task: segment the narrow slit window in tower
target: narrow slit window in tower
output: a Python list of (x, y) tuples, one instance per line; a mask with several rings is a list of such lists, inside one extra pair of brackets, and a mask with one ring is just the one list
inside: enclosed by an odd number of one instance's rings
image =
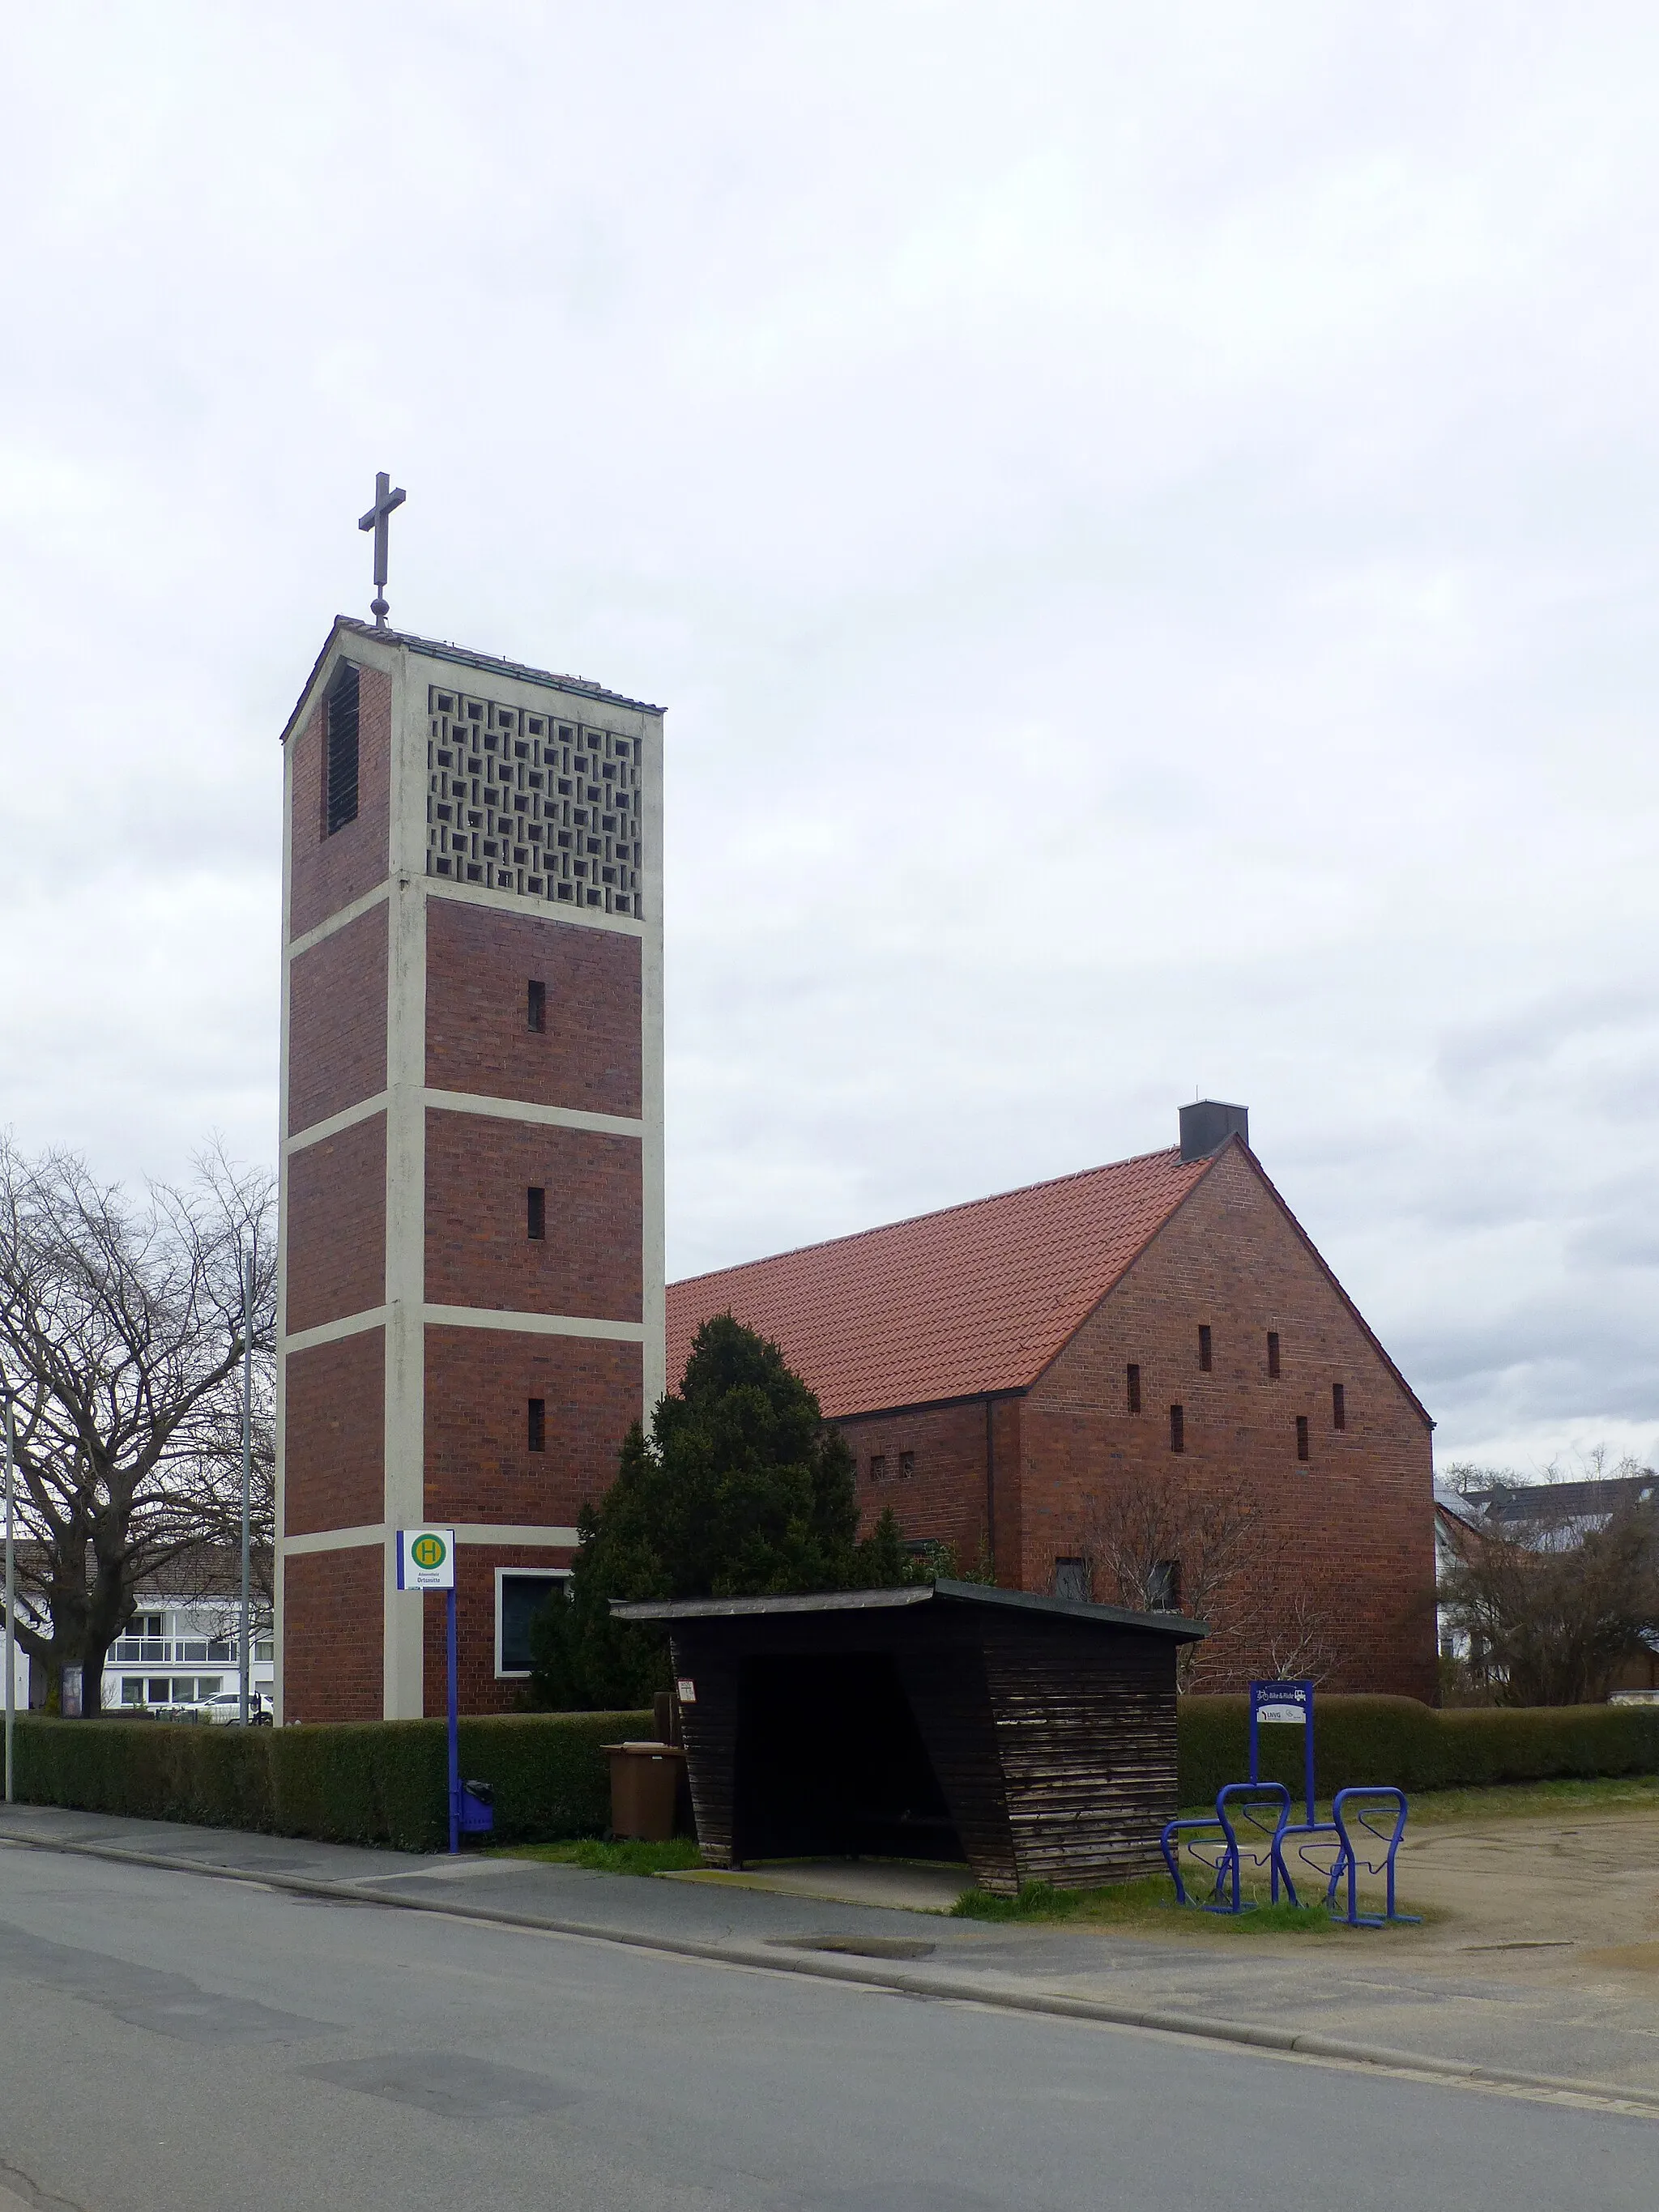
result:
[(1201, 1371), (1211, 1372), (1212, 1368), (1212, 1339), (1211, 1325), (1202, 1323), (1198, 1329), (1199, 1346), (1199, 1364)]
[(545, 1031), (546, 993), (544, 981), (532, 980), (527, 982), (527, 1029), (533, 1032), (541, 1033)]
[(1278, 1331), (1269, 1331), (1267, 1334), (1267, 1373), (1270, 1379), (1278, 1379), (1280, 1375), (1280, 1341)]
[(1297, 1455), (1299, 1462), (1307, 1462), (1310, 1457), (1310, 1426), (1307, 1415), (1298, 1415), (1296, 1419)]
[(527, 1449), (533, 1452), (543, 1452), (545, 1449), (545, 1401), (541, 1398), (530, 1398), (527, 1402)]
[(356, 819), (358, 812), (359, 758), (359, 671), (354, 665), (342, 662), (330, 686), (325, 700), (325, 836), (331, 836)]
[(1334, 1429), (1340, 1431), (1346, 1429), (1345, 1386), (1339, 1382), (1332, 1385), (1332, 1425)]
[(544, 1187), (530, 1187), (527, 1190), (527, 1237), (532, 1240), (545, 1240), (545, 1190)]
[(1133, 1415), (1141, 1412), (1141, 1377), (1139, 1364), (1129, 1363), (1126, 1370), (1127, 1399), (1127, 1411)]
[(1184, 1409), (1181, 1404), (1172, 1404), (1170, 1407), (1170, 1446), (1172, 1452), (1178, 1453), (1184, 1452)]

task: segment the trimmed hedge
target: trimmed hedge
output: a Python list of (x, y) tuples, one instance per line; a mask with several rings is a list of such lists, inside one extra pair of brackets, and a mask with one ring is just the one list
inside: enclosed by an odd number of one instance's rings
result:
[[(1334, 1695), (1316, 1699), (1316, 1782), (1322, 1798), (1351, 1784), (1385, 1783), (1415, 1790), (1659, 1771), (1659, 1707), (1471, 1708), (1440, 1711), (1401, 1696)], [(1179, 1701), (1179, 1797), (1183, 1807), (1211, 1803), (1223, 1784), (1246, 1778), (1249, 1771), (1248, 1699), (1239, 1696), (1191, 1696)], [(1304, 1736), (1300, 1727), (1270, 1724), (1259, 1731), (1261, 1776), (1300, 1790), (1304, 1771)]]
[[(441, 1850), (447, 1842), (445, 1723), (436, 1720), (246, 1729), (128, 1720), (70, 1721), (19, 1716), (16, 1742), (18, 1795), (23, 1802), (420, 1851)], [(1323, 1798), (1348, 1784), (1390, 1782), (1409, 1790), (1659, 1771), (1659, 1706), (1434, 1710), (1407, 1698), (1330, 1695), (1316, 1703), (1316, 1787)], [(610, 1784), (601, 1744), (654, 1734), (649, 1713), (546, 1714), (464, 1719), (460, 1725), (461, 1773), (494, 1784), (497, 1841), (544, 1841), (606, 1832)], [(1248, 1774), (1248, 1703), (1243, 1697), (1193, 1696), (1179, 1701), (1179, 1802), (1185, 1807), (1212, 1802), (1219, 1786)], [(1262, 1775), (1300, 1790), (1304, 1740), (1299, 1728), (1270, 1726), (1261, 1732)]]
[[(19, 1716), (16, 1730), (16, 1793), (22, 1802), (419, 1851), (441, 1850), (447, 1843), (446, 1723), (440, 1720), (241, 1729), (128, 1720), (62, 1720)], [(496, 1841), (543, 1841), (604, 1833), (609, 1824), (609, 1778), (601, 1744), (654, 1734), (650, 1713), (581, 1713), (463, 1718), (459, 1733), (461, 1775), (493, 1784)]]

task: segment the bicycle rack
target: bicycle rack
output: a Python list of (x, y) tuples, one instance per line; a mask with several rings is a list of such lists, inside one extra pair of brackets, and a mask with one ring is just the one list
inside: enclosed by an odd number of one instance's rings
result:
[[(1242, 1899), (1241, 1857), (1261, 1863), (1265, 1841), (1272, 1900), (1278, 1904), (1281, 1888), (1293, 1906), (1301, 1903), (1285, 1854), (1287, 1846), (1326, 1883), (1324, 1903), (1334, 1917), (1353, 1927), (1380, 1927), (1389, 1923), (1417, 1923), (1419, 1917), (1399, 1913), (1395, 1905), (1395, 1856), (1407, 1820), (1405, 1793), (1393, 1785), (1352, 1785), (1336, 1793), (1331, 1821), (1316, 1819), (1313, 1681), (1298, 1680), (1250, 1683), (1249, 1781), (1224, 1785), (1217, 1796), (1215, 1815), (1171, 1820), (1160, 1833), (1160, 1849), (1174, 1884), (1176, 1903), (1231, 1916), (1249, 1909)], [(1260, 1780), (1258, 1725), (1263, 1721), (1304, 1725), (1305, 1820), (1291, 1824), (1290, 1792), (1285, 1785)], [(1370, 1874), (1386, 1873), (1387, 1907), (1383, 1916), (1361, 1914), (1358, 1909), (1357, 1877), (1361, 1865)], [(1208, 1901), (1189, 1898), (1180, 1871), (1183, 1837), (1189, 1857), (1215, 1875)], [(1336, 1856), (1328, 1869), (1310, 1852), (1331, 1838), (1336, 1842)], [(1271, 1805), (1278, 1814), (1271, 1832), (1255, 1809)], [(1335, 1899), (1346, 1880), (1346, 1913), (1337, 1911)], [(1382, 1847), (1376, 1860), (1360, 1855), (1361, 1845)]]
[[(1176, 1887), (1176, 1902), (1218, 1914), (1237, 1915), (1253, 1908), (1242, 1899), (1241, 1861), (1244, 1856), (1269, 1868), (1272, 1902), (1278, 1903), (1281, 1878), (1289, 1885), (1280, 1855), (1279, 1841), (1290, 1817), (1290, 1791), (1281, 1784), (1249, 1781), (1224, 1785), (1217, 1796), (1215, 1815), (1170, 1821), (1160, 1834), (1160, 1848)], [(1181, 1835), (1209, 1831), (1208, 1842), (1220, 1844), (1215, 1858), (1207, 1857), (1194, 1839), (1185, 1844), (1197, 1863), (1213, 1870), (1215, 1877), (1208, 1901), (1188, 1897), (1180, 1867)], [(1276, 1815), (1271, 1832), (1251, 1808), (1273, 1807)], [(1224, 1901), (1231, 1881), (1231, 1902)]]
[(1337, 1860), (1340, 1858), (1340, 1838), (1334, 1822), (1321, 1822), (1310, 1817), (1304, 1821), (1287, 1824), (1277, 1839), (1279, 1850), (1279, 1873), (1291, 1902), (1299, 1905), (1301, 1902), (1285, 1853), (1294, 1841), (1297, 1858), (1316, 1874), (1320, 1881), (1327, 1885), (1328, 1897), (1334, 1869), (1333, 1864), (1323, 1863), (1310, 1856), (1309, 1845), (1321, 1839), (1329, 1839), (1337, 1844)]
[[(1395, 1856), (1407, 1821), (1407, 1799), (1402, 1790), (1391, 1785), (1354, 1785), (1338, 1792), (1333, 1804), (1333, 1826), (1340, 1839), (1340, 1851), (1330, 1875), (1325, 1901), (1330, 1909), (1346, 1875), (1347, 1912), (1333, 1915), (1350, 1926), (1380, 1927), (1389, 1923), (1420, 1923), (1420, 1917), (1401, 1914), (1395, 1910)], [(1361, 1863), (1372, 1874), (1386, 1872), (1386, 1913), (1382, 1916), (1359, 1914), (1357, 1899), (1357, 1871)], [(1359, 1856), (1353, 1830), (1383, 1848), (1382, 1858), (1375, 1862)], [(1386, 1806), (1392, 1813), (1387, 1833), (1368, 1814), (1382, 1815)]]

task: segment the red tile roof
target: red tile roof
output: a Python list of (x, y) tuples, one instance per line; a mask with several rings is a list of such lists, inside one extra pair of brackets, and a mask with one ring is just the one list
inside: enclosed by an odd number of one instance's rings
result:
[(668, 1376), (677, 1387), (698, 1325), (726, 1310), (779, 1345), (831, 1417), (1030, 1386), (1200, 1179), (1213, 1159), (1185, 1163), (1176, 1147), (670, 1285), (667, 1294)]

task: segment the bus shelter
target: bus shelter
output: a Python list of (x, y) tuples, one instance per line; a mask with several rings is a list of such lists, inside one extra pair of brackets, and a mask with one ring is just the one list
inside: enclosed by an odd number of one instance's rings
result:
[(703, 1862), (719, 1869), (785, 1857), (878, 1856), (967, 1862), (978, 1887), (1011, 1895), (1029, 1880), (1075, 1888), (1136, 1877), (1160, 1868), (1159, 1833), (1176, 1811), (1176, 1650), (1206, 1632), (1192, 1620), (943, 1580), (928, 1585), (790, 1597), (612, 1602), (616, 1617), (669, 1630), (690, 1790)]

